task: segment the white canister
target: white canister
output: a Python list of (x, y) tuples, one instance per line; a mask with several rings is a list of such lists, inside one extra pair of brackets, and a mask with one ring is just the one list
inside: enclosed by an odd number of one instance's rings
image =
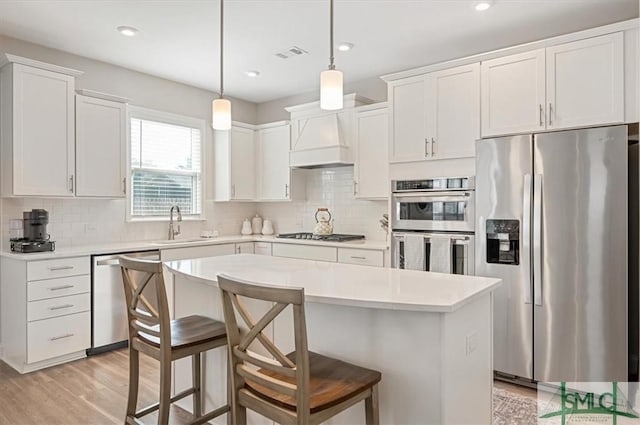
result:
[(251, 223), (252, 231), (253, 234), (260, 234), (263, 226), (263, 221), (261, 217), (257, 214), (252, 219)]
[(251, 223), (248, 218), (243, 221), (241, 232), (242, 235), (251, 235), (252, 233)]
[(272, 235), (274, 234), (274, 230), (273, 225), (271, 221), (265, 218), (262, 229), (262, 234), (265, 235)]

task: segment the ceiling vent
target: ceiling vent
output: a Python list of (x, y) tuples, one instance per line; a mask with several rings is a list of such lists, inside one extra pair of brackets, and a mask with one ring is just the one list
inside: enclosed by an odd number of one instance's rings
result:
[(307, 51), (301, 48), (296, 46), (293, 46), (283, 51), (275, 53), (275, 57), (276, 56), (282, 59), (289, 59), (287, 58), (303, 55), (308, 53)]

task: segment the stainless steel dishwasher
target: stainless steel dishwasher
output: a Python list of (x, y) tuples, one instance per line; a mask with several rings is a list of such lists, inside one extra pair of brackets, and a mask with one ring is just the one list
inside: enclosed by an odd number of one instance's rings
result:
[(136, 258), (159, 260), (161, 255), (158, 250), (139, 252), (129, 252), (106, 255), (92, 256), (92, 347), (86, 351), (88, 355), (97, 354), (127, 346), (128, 334), (127, 319), (123, 284), (117, 256), (124, 255)]

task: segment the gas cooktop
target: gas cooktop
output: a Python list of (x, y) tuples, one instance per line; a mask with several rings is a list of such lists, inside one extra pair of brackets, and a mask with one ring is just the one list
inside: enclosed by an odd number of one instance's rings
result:
[(360, 240), (365, 239), (365, 235), (351, 235), (341, 234), (321, 235), (317, 235), (312, 233), (306, 232), (301, 232), (297, 233), (291, 233), (279, 234), (275, 237), (280, 238), (291, 239), (312, 240), (316, 240), (336, 242), (342, 242), (356, 240)]

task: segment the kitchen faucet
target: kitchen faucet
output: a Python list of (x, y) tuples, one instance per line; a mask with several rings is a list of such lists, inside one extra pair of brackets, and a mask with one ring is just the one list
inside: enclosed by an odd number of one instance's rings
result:
[[(168, 233), (168, 240), (174, 240), (175, 236), (179, 236), (181, 234), (180, 225), (179, 223), (182, 221), (182, 217), (180, 209), (178, 205), (173, 205), (170, 210), (170, 217)], [(174, 230), (174, 225), (173, 218), (174, 208), (177, 213), (177, 230)]]

